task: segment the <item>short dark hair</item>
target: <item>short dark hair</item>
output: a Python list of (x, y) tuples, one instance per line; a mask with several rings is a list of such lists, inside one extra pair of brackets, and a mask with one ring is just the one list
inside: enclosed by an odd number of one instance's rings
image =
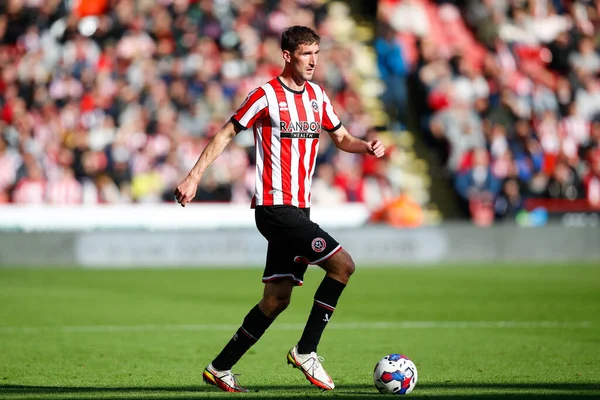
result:
[(308, 45), (316, 43), (320, 43), (320, 37), (315, 31), (308, 27), (304, 26), (291, 26), (284, 30), (282, 34), (281, 41), (281, 49), (286, 50), (292, 53), (301, 45)]

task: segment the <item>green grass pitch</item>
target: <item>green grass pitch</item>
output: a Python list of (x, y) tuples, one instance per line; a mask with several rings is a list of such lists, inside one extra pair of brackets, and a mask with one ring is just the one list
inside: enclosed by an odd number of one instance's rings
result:
[(201, 383), (201, 371), (230, 338), (248, 310), (258, 301), (262, 293), (261, 269), (140, 269), (116, 270), (50, 269), (0, 269), (0, 399), (152, 399), (311, 398), (386, 398), (373, 387), (372, 373), (375, 363), (386, 354), (400, 351), (415, 360), (420, 380), (409, 398), (462, 399), (537, 398), (600, 398), (600, 265), (544, 265), (487, 265), (392, 268), (359, 267), (343, 295), (319, 346), (319, 354), (325, 358), (324, 365), (337, 384), (333, 392), (322, 392), (311, 386), (301, 373), (285, 364), (286, 352), (297, 342), (323, 272), (314, 266), (308, 270), (303, 287), (295, 289), (290, 307), (235, 367), (242, 384), (252, 391), (247, 394), (228, 394)]

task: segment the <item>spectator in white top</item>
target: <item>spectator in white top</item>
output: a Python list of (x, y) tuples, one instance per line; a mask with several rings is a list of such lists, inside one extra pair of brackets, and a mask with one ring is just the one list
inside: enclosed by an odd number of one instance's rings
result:
[(589, 74), (597, 74), (600, 70), (600, 56), (595, 49), (594, 38), (586, 36), (580, 40), (577, 52), (571, 54), (569, 61), (573, 68), (577, 68)]

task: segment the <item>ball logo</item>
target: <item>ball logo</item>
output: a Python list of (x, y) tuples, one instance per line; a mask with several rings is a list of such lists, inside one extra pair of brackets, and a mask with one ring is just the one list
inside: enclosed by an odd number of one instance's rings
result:
[(313, 99), (312, 101), (311, 99), (311, 105), (313, 109), (314, 112), (317, 113), (319, 112), (319, 109), (317, 101)]
[(313, 251), (320, 253), (320, 252), (324, 251), (326, 247), (326, 243), (324, 239), (319, 237), (316, 237), (312, 242), (312, 247)]

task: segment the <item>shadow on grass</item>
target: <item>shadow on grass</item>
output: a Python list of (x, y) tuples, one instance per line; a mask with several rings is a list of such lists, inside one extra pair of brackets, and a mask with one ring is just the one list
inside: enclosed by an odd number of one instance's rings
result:
[[(239, 396), (244, 397), (278, 399), (291, 399), (321, 397), (382, 398), (372, 385), (358, 384), (341, 384), (334, 392), (323, 392), (305, 385), (277, 385), (249, 386), (250, 392), (246, 394), (233, 394), (220, 392), (215, 388), (205, 385), (173, 386), (127, 386), (121, 387), (61, 386), (37, 386), (5, 384), (0, 386), (0, 398), (4, 399), (32, 397), (39, 398), (90, 400), (98, 398), (116, 400), (122, 400), (134, 398), (171, 399), (197, 399), (201, 398), (222, 399), (231, 399)], [(411, 394), (410, 398), (433, 398), (441, 400), (451, 399), (486, 400), (498, 400), (505, 397), (547, 400), (556, 398), (583, 399), (600, 398), (600, 383), (568, 383), (564, 384), (554, 383), (514, 383), (510, 384), (492, 383), (427, 383), (419, 384), (416, 391)], [(456, 394), (448, 393), (453, 390), (457, 390)], [(435, 393), (442, 389), (444, 393)], [(481, 393), (483, 391), (491, 393)]]

